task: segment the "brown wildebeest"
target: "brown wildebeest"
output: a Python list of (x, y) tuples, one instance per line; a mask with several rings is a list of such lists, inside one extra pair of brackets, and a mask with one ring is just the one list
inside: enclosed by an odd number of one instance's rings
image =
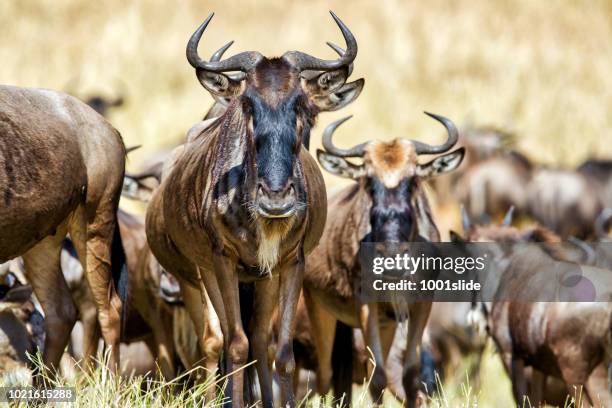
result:
[(514, 206), (517, 212), (523, 215), (526, 211), (527, 201), (527, 188), (531, 176), (532, 166), (528, 159), (519, 153), (512, 151), (497, 154), (476, 163), (467, 169), (462, 169), (462, 175), (457, 180), (453, 189), (456, 200), (464, 205), (469, 214), (477, 220), (491, 216), (495, 219), (501, 218), (509, 206)]
[(596, 218), (600, 214), (602, 207), (596, 185), (586, 177), (576, 171), (541, 168), (534, 171), (527, 190), (527, 209), (530, 216), (540, 224), (552, 230), (564, 238), (571, 236), (582, 238), (592, 236)]
[[(141, 219), (120, 209), (117, 216), (128, 269), (128, 293), (127, 297), (129, 305), (125, 317), (123, 342), (130, 343), (141, 340), (145, 340), (153, 356), (157, 359), (162, 375), (169, 380), (174, 378), (176, 370), (175, 363), (175, 349), (173, 341), (173, 307), (171, 303), (176, 303), (178, 292), (178, 284), (173, 285), (171, 276), (163, 273), (162, 268), (152, 254), (147, 243), (144, 223)], [(83, 277), (77, 255), (74, 251), (71, 242), (66, 240), (62, 253), (62, 269), (78, 309), (83, 327), (83, 354), (85, 358), (94, 357), (98, 347), (100, 333), (90, 289)]]
[[(577, 396), (576, 387), (584, 387), (586, 403), (595, 406), (612, 406), (612, 396), (607, 385), (607, 368), (611, 360), (612, 345), (611, 340), (612, 302), (512, 302), (503, 300), (487, 304), (488, 330), (500, 351), (504, 365), (512, 380), (515, 400), (519, 405), (527, 395), (534, 406), (544, 402), (563, 402), (563, 396), (551, 394), (548, 386), (554, 386), (549, 377), (564, 380), (567, 395)], [(575, 268), (575, 264), (560, 245), (560, 237), (549, 231), (538, 226), (521, 231), (511, 226), (475, 225), (466, 232), (466, 240), (453, 233), (453, 242), (460, 243), (472, 241), (504, 243), (504, 246), (491, 251), (492, 257), (486, 272), (490, 276), (498, 276), (496, 295), (506, 299), (519, 297), (528, 291), (538, 293), (545, 288), (545, 283), (529, 281), (532, 277), (539, 275), (550, 282), (551, 278), (542, 276), (542, 270), (550, 270), (551, 275), (566, 267)], [(611, 300), (612, 273), (608, 270), (581, 265), (580, 272)], [(538, 242), (548, 244), (540, 247), (524, 247), (523, 242)], [(531, 367), (530, 378), (527, 371)]]
[[(407, 139), (397, 139), (388, 143), (377, 141), (366, 142), (349, 149), (340, 149), (332, 143), (333, 131), (348, 118), (334, 122), (326, 128), (323, 137), (325, 151), (317, 150), (317, 157), (322, 167), (331, 173), (357, 181), (337, 194), (329, 201), (329, 216), (321, 243), (308, 258), (304, 290), (316, 345), (318, 362), (317, 391), (323, 395), (328, 392), (332, 375), (331, 354), (337, 322), (353, 327), (359, 327), (363, 331), (366, 345), (372, 350), (376, 364), (370, 390), (376, 401), (388, 383), (385, 373), (385, 351), (382, 344), (389, 344), (395, 332), (396, 315), (391, 304), (359, 304), (354, 279), (359, 280), (360, 268), (357, 255), (361, 242), (411, 242), (420, 237), (430, 241), (439, 241), (439, 235), (421, 184), (424, 179), (455, 169), (461, 162), (464, 152), (463, 147), (447, 154), (457, 141), (457, 131), (453, 123), (444, 117), (428, 114), (446, 127), (449, 139), (441, 145), (433, 146)], [(407, 312), (410, 322), (403, 376), (403, 382), (409, 407), (414, 405), (419, 387), (420, 344), (432, 303), (411, 303)], [(426, 164), (418, 164), (418, 155), (447, 153)], [(362, 158), (364, 163), (360, 166), (347, 161), (347, 157)], [(352, 349), (350, 342), (344, 346), (346, 350)]]
[(612, 160), (598, 160), (592, 159), (584, 162), (577, 168), (577, 172), (584, 176), (597, 186), (597, 192), (604, 207), (612, 207)]
[(471, 216), (475, 218), (501, 218), (509, 206), (513, 205), (518, 213), (524, 214), (526, 203), (526, 189), (530, 176), (532, 165), (526, 157), (514, 150), (510, 150), (514, 136), (508, 132), (492, 127), (477, 127), (462, 130), (457, 146), (463, 146), (466, 150), (465, 157), (460, 168), (456, 171), (437, 178), (432, 182), (435, 192), (436, 204), (447, 208), (452, 204), (455, 209), (459, 203), (464, 205)]
[[(292, 385), (294, 362), (291, 342), (295, 310), (302, 282), (305, 256), (318, 244), (326, 216), (326, 198), (322, 175), (315, 162), (304, 147), (308, 145), (310, 130), (319, 112), (339, 109), (354, 100), (362, 89), (363, 80), (346, 83), (348, 68), (358, 53), (356, 40), (346, 26), (332, 13), (347, 43), (346, 52), (336, 60), (322, 60), (297, 51), (286, 52), (281, 58), (267, 58), (256, 52), (245, 52), (220, 61), (204, 62), (197, 54), (198, 43), (212, 15), (194, 33), (187, 46), (187, 56), (203, 86), (216, 96), (228, 98), (230, 102), (225, 112), (197, 135), (192, 135), (166, 166), (162, 183), (151, 199), (147, 213), (147, 236), (153, 252), (163, 266), (179, 278), (185, 303), (194, 321), (199, 338), (203, 338), (207, 293), (219, 318), (224, 340), (225, 372), (237, 371), (230, 379), (228, 390), (233, 404), (243, 405), (243, 367), (249, 355), (249, 344), (256, 363), (264, 407), (273, 406), (272, 385), (267, 353), (271, 315), (278, 305), (282, 319), (275, 364), (281, 380), (281, 404), (294, 404)], [(256, 281), (249, 338), (242, 324), (239, 295), (239, 282)], [(224, 75), (228, 71), (240, 72), (233, 76)]]
[(117, 366), (122, 301), (116, 292), (125, 293), (120, 282), (125, 282), (122, 251), (116, 220), (116, 213), (123, 177), (125, 158), (125, 149), (119, 133), (95, 111), (73, 97), (55, 91), (0, 86), (0, 231), (0, 262), (23, 255), (27, 278), (44, 310), (46, 337), (43, 361), (53, 368), (57, 366), (77, 317), (77, 312), (60, 269), (60, 252), (64, 237), (70, 233), (83, 264), (96, 306), (103, 337), (107, 345), (113, 346), (109, 363), (114, 370)]

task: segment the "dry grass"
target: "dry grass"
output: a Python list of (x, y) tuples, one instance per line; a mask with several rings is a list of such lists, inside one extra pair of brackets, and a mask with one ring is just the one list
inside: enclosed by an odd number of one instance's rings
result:
[[(229, 39), (236, 40), (234, 51), (257, 49), (268, 55), (278, 55), (289, 49), (297, 49), (332, 58), (333, 54), (323, 43), (328, 40), (342, 44), (341, 35), (326, 11), (333, 8), (354, 31), (360, 46), (354, 77), (366, 77), (366, 88), (356, 103), (339, 113), (322, 115), (313, 137), (315, 146), (322, 127), (340, 115), (355, 114), (354, 118), (339, 131), (340, 141), (349, 144), (370, 138), (417, 137), (434, 142), (443, 135), (438, 125), (420, 113), (425, 109), (444, 114), (463, 124), (466, 120), (507, 126), (520, 134), (519, 145), (534, 158), (549, 163), (575, 164), (589, 155), (612, 156), (612, 130), (608, 118), (612, 100), (612, 2), (600, 0), (535, 2), (531, 1), (475, 0), (467, 4), (438, 0), (425, 2), (311, 1), (192, 1), (170, 2), (159, 0), (128, 2), (113, 0), (90, 2), (71, 0), (10, 0), (0, 2), (0, 59), (0, 82), (26, 86), (62, 88), (77, 76), (81, 93), (103, 92), (111, 95), (119, 79), (128, 86), (129, 104), (111, 115), (111, 121), (121, 130), (128, 144), (142, 143), (146, 147), (133, 155), (130, 166), (135, 167), (156, 149), (178, 143), (184, 133), (208, 108), (212, 100), (198, 82), (184, 55), (185, 44), (192, 31), (210, 11), (218, 12), (205, 36), (201, 51), (206, 56)], [(330, 184), (339, 183), (338, 179), (329, 177)]]
[[(334, 119), (350, 113), (356, 116), (338, 132), (339, 142), (347, 145), (373, 138), (414, 137), (433, 142), (443, 136), (440, 127), (421, 113), (425, 109), (446, 115), (460, 124), (470, 121), (508, 127), (519, 135), (518, 145), (534, 159), (551, 164), (573, 165), (590, 155), (612, 157), (612, 127), (609, 120), (612, 96), (612, 2), (601, 0), (565, 0), (537, 1), (474, 0), (469, 3), (440, 0), (423, 2), (314, 0), (309, 2), (260, 0), (236, 1), (149, 1), (5, 0), (0, 2), (0, 83), (62, 89), (77, 77), (81, 96), (96, 92), (112, 95), (118, 80), (126, 84), (128, 104), (111, 115), (110, 120), (123, 134), (127, 145), (144, 144), (143, 150), (133, 153), (129, 166), (134, 169), (152, 153), (181, 142), (184, 132), (201, 117), (213, 101), (199, 84), (183, 53), (189, 35), (210, 11), (218, 12), (203, 40), (201, 54), (207, 55), (230, 39), (236, 40), (233, 51), (256, 49), (267, 55), (278, 55), (289, 49), (298, 49), (323, 57), (335, 56), (323, 43), (328, 40), (342, 44), (341, 35), (326, 11), (332, 8), (350, 26), (358, 40), (360, 49), (353, 77), (366, 77), (365, 91), (353, 105), (339, 113), (322, 114), (312, 139), (316, 148), (322, 128)], [(495, 375), (485, 376), (480, 397), (486, 406), (502, 396), (508, 398), (507, 382), (497, 366)], [(456, 383), (448, 393), (461, 398), (461, 385)], [(339, 179), (326, 175), (329, 185), (341, 183)]]

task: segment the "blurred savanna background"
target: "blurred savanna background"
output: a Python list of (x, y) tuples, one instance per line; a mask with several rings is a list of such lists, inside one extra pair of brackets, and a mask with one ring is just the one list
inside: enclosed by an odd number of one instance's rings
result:
[[(321, 114), (312, 135), (312, 151), (320, 145), (320, 134), (327, 123), (351, 113), (355, 117), (337, 132), (337, 144), (347, 146), (369, 139), (415, 138), (432, 143), (444, 139), (442, 127), (421, 113), (425, 110), (451, 117), (459, 125), (493, 125), (515, 132), (517, 147), (535, 161), (551, 165), (574, 166), (588, 157), (612, 158), (612, 0), (559, 0), (541, 1), (473, 0), (467, 3), (448, 0), (412, 1), (359, 1), (185, 0), (173, 2), (161, 0), (122, 1), (42, 0), (1, 0), (0, 5), (0, 83), (64, 90), (82, 98), (98, 93), (110, 97), (122, 92), (126, 99), (124, 107), (110, 111), (109, 119), (122, 134), (127, 146), (140, 144), (144, 147), (129, 156), (128, 170), (137, 170), (154, 154), (183, 142), (185, 132), (202, 117), (214, 101), (200, 85), (185, 57), (185, 45), (190, 35), (212, 10), (216, 15), (201, 41), (200, 54), (207, 56), (231, 39), (236, 41), (227, 54), (256, 49), (269, 57), (295, 49), (328, 59), (336, 55), (324, 44), (328, 40), (343, 46), (342, 36), (327, 11), (333, 9), (354, 33), (360, 46), (352, 78), (366, 78), (365, 90), (353, 104), (339, 112)], [(481, 390), (469, 391), (497, 407), (496, 400), (511, 401), (510, 388), (497, 361), (486, 362)], [(463, 395), (467, 392), (460, 379), (449, 394)], [(345, 182), (328, 174), (324, 175), (330, 186)]]

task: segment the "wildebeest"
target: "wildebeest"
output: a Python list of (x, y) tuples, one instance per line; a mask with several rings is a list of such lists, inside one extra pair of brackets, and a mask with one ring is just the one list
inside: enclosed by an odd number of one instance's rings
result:
[(460, 168), (456, 171), (435, 179), (433, 183), (436, 194), (436, 204), (444, 206), (451, 204), (455, 209), (457, 204), (463, 204), (470, 215), (477, 219), (491, 217), (500, 218), (509, 206), (513, 205), (518, 213), (524, 213), (526, 202), (526, 187), (528, 183), (532, 166), (527, 158), (511, 148), (514, 136), (500, 129), (490, 127), (471, 127), (461, 131), (458, 146), (464, 146), (466, 150), (465, 157)]
[(83, 264), (97, 309), (103, 338), (112, 349), (109, 363), (113, 368), (117, 368), (122, 302), (116, 291), (122, 292), (123, 258), (116, 220), (116, 213), (123, 177), (125, 158), (125, 149), (119, 133), (94, 110), (71, 96), (48, 90), (0, 86), (0, 231), (0, 263), (21, 255), (25, 263), (26, 275), (45, 313), (45, 330), (48, 334), (45, 339), (44, 360), (51, 367), (57, 366), (77, 317), (77, 312), (60, 269), (60, 252), (64, 237), (70, 233)]
[(513, 206), (519, 214), (525, 214), (527, 205), (527, 187), (531, 178), (532, 166), (528, 159), (520, 153), (513, 151), (501, 152), (471, 166), (467, 169), (463, 169), (462, 174), (457, 180), (453, 189), (456, 200), (464, 205), (470, 216), (479, 219), (490, 217), (499, 218), (503, 215), (508, 207)]
[[(117, 216), (128, 269), (128, 306), (125, 316), (123, 342), (130, 343), (140, 340), (146, 341), (152, 355), (157, 359), (162, 375), (169, 380), (174, 378), (176, 372), (175, 353), (173, 338), (173, 305), (179, 293), (178, 284), (172, 284), (173, 278), (163, 273), (162, 268), (152, 254), (146, 240), (145, 227), (143, 221), (137, 217), (120, 209)], [(83, 352), (85, 359), (96, 355), (99, 341), (99, 328), (89, 287), (83, 277), (77, 255), (74, 251), (71, 241), (66, 239), (62, 253), (62, 270), (79, 311), (80, 319), (83, 326)]]
[[(249, 355), (249, 345), (256, 364), (264, 406), (272, 406), (272, 385), (267, 353), (270, 321), (274, 308), (279, 307), (282, 320), (275, 363), (281, 382), (282, 405), (293, 404), (292, 381), (294, 362), (291, 342), (295, 310), (302, 282), (305, 255), (318, 243), (326, 216), (326, 196), (321, 172), (306, 149), (314, 121), (320, 111), (334, 110), (346, 105), (357, 97), (363, 85), (363, 80), (346, 83), (348, 68), (357, 55), (357, 43), (349, 29), (332, 13), (347, 43), (346, 52), (336, 60), (324, 60), (296, 51), (287, 52), (279, 58), (267, 58), (256, 52), (244, 52), (220, 61), (204, 61), (197, 54), (198, 43), (212, 15), (194, 32), (187, 46), (187, 57), (203, 86), (214, 95), (230, 100), (225, 112), (197, 135), (193, 135), (165, 168), (163, 181), (152, 197), (147, 213), (147, 236), (153, 252), (163, 266), (181, 280), (184, 300), (193, 318), (199, 338), (203, 338), (205, 307), (207, 293), (219, 318), (224, 340), (225, 372), (231, 372), (244, 366)], [(243, 328), (239, 295), (239, 282), (254, 282), (254, 301), (251, 321), (250, 328)], [(228, 391), (234, 404), (243, 405), (243, 370), (238, 370), (230, 379)], [(228, 71), (239, 72), (229, 76)]]
[[(461, 162), (464, 152), (463, 148), (447, 153), (457, 143), (458, 135), (454, 124), (444, 117), (428, 114), (443, 124), (448, 132), (447, 142), (437, 146), (431, 146), (414, 140), (396, 139), (390, 142), (369, 141), (347, 149), (339, 148), (332, 143), (333, 132), (347, 117), (327, 126), (323, 136), (324, 150), (317, 150), (317, 157), (323, 168), (333, 174), (357, 181), (330, 198), (327, 222), (321, 243), (308, 258), (304, 289), (314, 336), (318, 362), (317, 391), (323, 395), (329, 390), (331, 377), (331, 353), (338, 320), (348, 326), (362, 328), (366, 345), (372, 350), (376, 364), (370, 389), (376, 401), (387, 384), (384, 368), (386, 350), (394, 335), (397, 316), (391, 304), (360, 304), (357, 295), (357, 284), (361, 271), (357, 255), (361, 242), (409, 242), (422, 239), (439, 242), (439, 233), (434, 221), (421, 183), (426, 178), (454, 170)], [(409, 407), (415, 403), (419, 386), (420, 344), (432, 303), (412, 303), (407, 310), (410, 323), (403, 374), (403, 382)], [(446, 153), (425, 164), (419, 164), (417, 160), (420, 155)], [(358, 165), (345, 159), (362, 158), (364, 164)], [(346, 336), (345, 350), (351, 350), (350, 337)], [(347, 390), (335, 390), (338, 396), (340, 391), (350, 392), (349, 386)]]
[(541, 168), (534, 171), (527, 190), (527, 209), (530, 217), (565, 238), (572, 236), (583, 238), (592, 236), (596, 218), (600, 214), (602, 207), (596, 185), (581, 173), (570, 170)]
[(578, 173), (584, 176), (597, 186), (597, 193), (600, 198), (601, 202), (604, 207), (612, 207), (612, 160), (602, 160), (590, 159), (581, 164), (577, 169)]
[[(559, 245), (561, 241), (555, 234), (538, 226), (520, 230), (510, 226), (478, 225), (470, 228), (466, 234), (466, 241), (497, 242), (505, 245), (486, 251), (492, 255), (486, 271), (487, 275), (500, 277), (492, 284), (501, 300), (486, 305), (488, 317), (488, 329), (501, 353), (503, 363), (512, 380), (514, 398), (519, 405), (527, 395), (531, 404), (536, 405), (549, 399), (547, 376), (555, 377), (564, 381), (567, 394), (577, 396), (577, 387), (583, 387), (587, 404), (598, 406), (611, 406), (612, 396), (607, 385), (606, 371), (611, 359), (611, 342), (612, 302), (544, 302), (506, 301), (511, 298), (519, 298), (530, 291), (534, 295), (547, 290), (547, 283), (555, 280), (556, 272), (577, 267)], [(611, 299), (610, 285), (612, 281), (612, 274), (609, 270), (579, 265), (580, 280), (588, 280)], [(459, 235), (453, 234), (453, 241), (460, 244), (466, 242)], [(524, 242), (544, 243), (540, 246), (524, 246)], [(527, 373), (529, 366), (531, 370), (529, 385)]]

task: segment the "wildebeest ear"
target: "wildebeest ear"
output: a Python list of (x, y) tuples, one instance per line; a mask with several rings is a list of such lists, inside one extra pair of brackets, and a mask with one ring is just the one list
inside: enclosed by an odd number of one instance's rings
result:
[(335, 91), (345, 84), (348, 77), (348, 67), (343, 67), (332, 71), (325, 71), (311, 78), (306, 79), (305, 84), (305, 91), (313, 97), (327, 95)]
[(466, 150), (462, 147), (451, 152), (435, 158), (435, 159), (425, 164), (419, 164), (417, 167), (417, 175), (421, 177), (427, 177), (434, 176), (455, 170), (459, 166), (463, 159)]
[(215, 73), (196, 68), (196, 74), (200, 82), (208, 91), (212, 93), (216, 100), (218, 101), (222, 98), (231, 98), (237, 95), (241, 88), (241, 81), (233, 79), (228, 76), (221, 73)]
[(357, 179), (365, 175), (365, 168), (363, 165), (359, 166), (349, 162), (343, 158), (330, 154), (320, 149), (317, 149), (317, 158), (320, 164), (326, 171), (339, 176), (352, 179)]
[(360, 94), (363, 88), (365, 82), (363, 78), (358, 80), (345, 84), (335, 91), (327, 95), (312, 98), (314, 102), (321, 111), (334, 111), (342, 108), (353, 102)]

